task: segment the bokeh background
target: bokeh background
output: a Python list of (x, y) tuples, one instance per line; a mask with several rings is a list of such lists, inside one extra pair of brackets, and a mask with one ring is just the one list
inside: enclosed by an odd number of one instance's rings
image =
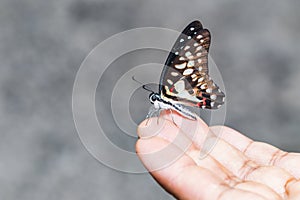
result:
[[(31, 0), (0, 0), (0, 114), (1, 137), (0, 142), (0, 199), (12, 200), (55, 199), (89, 200), (104, 199), (173, 199), (147, 174), (131, 174), (119, 172), (104, 166), (98, 162), (86, 151), (77, 134), (72, 117), (72, 89), (77, 70), (85, 57), (97, 44), (114, 34), (133, 28), (149, 26), (170, 28), (180, 31), (192, 20), (199, 19), (212, 33), (212, 44), (210, 52), (220, 71), (226, 88), (227, 102), (227, 114), (225, 124), (242, 132), (253, 139), (266, 142), (288, 151), (300, 151), (300, 34), (300, 2), (296, 0), (278, 1), (271, 0), (259, 1), (217, 0), (213, 1), (195, 0), (181, 1), (167, 0), (163, 1), (157, 0), (146, 1), (130, 0), (67, 0), (53, 1)], [(119, 144), (123, 144), (122, 148), (133, 150), (135, 138), (129, 140), (124, 137), (115, 137), (111, 135), (112, 140)], [(144, 54), (133, 54), (128, 58), (123, 58), (122, 63), (128, 66), (135, 58), (140, 59)], [(156, 59), (164, 62), (166, 52), (152, 53)], [(133, 116), (141, 121), (146, 113), (139, 112)], [(117, 68), (112, 68), (110, 75), (118, 74)], [(107, 119), (108, 125), (114, 126), (113, 121)], [(122, 135), (121, 131), (116, 131), (116, 135)], [(100, 96), (106, 92), (98, 91)]]

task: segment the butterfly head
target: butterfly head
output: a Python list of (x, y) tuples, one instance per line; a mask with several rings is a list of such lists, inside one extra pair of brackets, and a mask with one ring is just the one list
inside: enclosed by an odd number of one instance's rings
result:
[(149, 99), (152, 104), (156, 104), (154, 103), (160, 100), (160, 97), (158, 93), (156, 93), (152, 92), (149, 96)]
[(152, 104), (153, 104), (156, 109), (160, 109), (165, 107), (163, 101), (161, 97), (158, 93), (153, 92), (149, 95), (149, 99)]

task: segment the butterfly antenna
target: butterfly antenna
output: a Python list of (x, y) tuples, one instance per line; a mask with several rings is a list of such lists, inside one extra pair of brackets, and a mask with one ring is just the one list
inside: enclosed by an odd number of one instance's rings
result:
[(143, 86), (141, 87), (147, 91), (155, 93), (154, 92), (154, 91), (145, 84), (144, 84), (141, 82), (137, 80), (136, 80), (134, 76), (132, 76), (132, 79)]

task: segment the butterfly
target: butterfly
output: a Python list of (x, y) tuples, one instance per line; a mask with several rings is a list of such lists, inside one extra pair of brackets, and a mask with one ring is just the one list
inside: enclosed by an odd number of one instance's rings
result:
[[(196, 114), (189, 110), (188, 107), (196, 107), (204, 109), (217, 109), (225, 102), (225, 95), (213, 81), (208, 73), (208, 55), (211, 39), (210, 30), (204, 29), (200, 21), (193, 21), (185, 28), (177, 39), (168, 56), (161, 74), (158, 93), (152, 92), (149, 96), (149, 100), (154, 106), (154, 110), (168, 109), (175, 110), (185, 117), (196, 121)], [(148, 117), (154, 112), (149, 112)]]

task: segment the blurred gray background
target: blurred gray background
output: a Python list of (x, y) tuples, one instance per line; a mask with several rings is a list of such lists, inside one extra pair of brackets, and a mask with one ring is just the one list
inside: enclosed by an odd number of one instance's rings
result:
[[(18, 0), (0, 0), (0, 56), (1, 61), (0, 74), (0, 122), (1, 126), (0, 155), (0, 199), (12, 200), (17, 199), (31, 200), (36, 199), (68, 199), (77, 200), (90, 199), (173, 199), (147, 174), (136, 175), (123, 173), (110, 169), (96, 161), (83, 147), (76, 132), (72, 116), (71, 101), (73, 82), (80, 64), (93, 47), (112, 35), (132, 28), (149, 26), (170, 28), (180, 31), (192, 20), (199, 19), (212, 33), (211, 55), (221, 71), (226, 88), (227, 102), (227, 110), (226, 125), (235, 128), (253, 139), (266, 142), (288, 151), (300, 151), (300, 89), (300, 2), (296, 0), (279, 1), (269, 0), (265, 1), (255, 0), (250, 1), (224, 0), (209, 1), (199, 0), (180, 1), (168, 0), (163, 1), (157, 0), (148, 1), (128, 0), (62, 0), (58, 1)], [(123, 144), (122, 148), (134, 151), (135, 138), (128, 139), (111, 135), (112, 140), (119, 144)], [(133, 54), (127, 59), (123, 58), (123, 64), (129, 66), (135, 58), (140, 58), (145, 54)], [(163, 63), (167, 53), (148, 52)], [(141, 121), (146, 113), (146, 109), (134, 115), (137, 121)], [(109, 76), (119, 73), (116, 68), (112, 68)], [(148, 94), (144, 92), (145, 105), (149, 105), (147, 101)], [(121, 131), (116, 131), (115, 135), (122, 135)]]

